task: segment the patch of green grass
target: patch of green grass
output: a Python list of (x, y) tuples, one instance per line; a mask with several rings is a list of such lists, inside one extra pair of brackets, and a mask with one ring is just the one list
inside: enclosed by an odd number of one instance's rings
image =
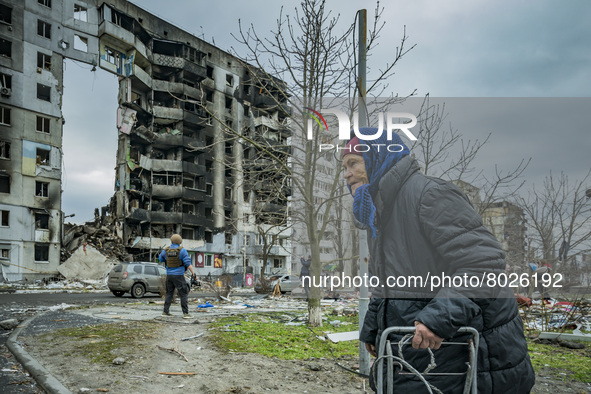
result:
[(57, 330), (52, 334), (59, 337), (71, 337), (75, 344), (75, 351), (79, 354), (86, 356), (93, 362), (111, 364), (116, 355), (113, 350), (120, 350), (117, 354), (123, 354), (130, 353), (140, 348), (142, 343), (145, 339), (154, 337), (155, 333), (155, 326), (144, 322), (131, 322), (126, 325), (122, 325), (121, 323), (107, 324)]
[(303, 316), (302, 314), (268, 313), (270, 314), (250, 314), (223, 318), (211, 324), (213, 333), (212, 337), (216, 345), (220, 348), (228, 351), (258, 353), (270, 357), (292, 360), (315, 358), (331, 358), (330, 347), (336, 357), (351, 356), (358, 355), (359, 340), (335, 343), (318, 339), (316, 335), (323, 336), (327, 333), (354, 331), (358, 329), (358, 317), (327, 316), (329, 321), (338, 320), (342, 322), (340, 327), (335, 327), (325, 322), (323, 326), (313, 328), (313, 333), (306, 325), (296, 326), (284, 324), (292, 318)]
[[(554, 373), (553, 377), (563, 380), (575, 379), (584, 383), (591, 383), (591, 344), (585, 344), (585, 349), (570, 349), (554, 345), (540, 344), (529, 342), (528, 347), (529, 353), (534, 369), (536, 373), (545, 368), (548, 372), (548, 368)], [(559, 373), (567, 373), (563, 376)]]

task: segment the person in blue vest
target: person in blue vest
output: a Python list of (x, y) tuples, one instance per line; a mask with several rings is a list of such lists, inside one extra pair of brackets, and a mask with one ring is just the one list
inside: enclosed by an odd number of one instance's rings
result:
[(184, 275), (187, 269), (192, 273), (192, 279), (196, 280), (197, 278), (191, 262), (191, 258), (186, 250), (180, 246), (182, 242), (182, 237), (176, 233), (171, 236), (171, 245), (163, 250), (159, 256), (160, 262), (164, 263), (167, 271), (166, 284), (166, 294), (163, 313), (162, 316), (173, 316), (169, 311), (173, 298), (175, 287), (181, 299), (181, 306), (183, 314), (183, 318), (188, 319), (194, 317), (189, 314), (188, 301), (189, 286), (186, 281)]

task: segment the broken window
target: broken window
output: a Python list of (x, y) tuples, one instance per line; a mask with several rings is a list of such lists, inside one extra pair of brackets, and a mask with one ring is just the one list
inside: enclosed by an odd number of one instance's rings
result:
[(36, 130), (37, 132), (50, 133), (50, 119), (45, 117), (40, 116), (36, 116)]
[(5, 227), (9, 227), (9, 217), (10, 211), (6, 210), (1, 210), (0, 213), (0, 226)]
[(11, 143), (7, 141), (0, 141), (0, 158), (3, 159), (10, 159), (10, 151)]
[(86, 22), (88, 21), (88, 12), (87, 8), (77, 4), (74, 4), (74, 19)]
[(43, 69), (50, 71), (51, 71), (51, 55), (46, 54), (38, 51), (37, 56), (37, 67)]
[(194, 239), (194, 230), (191, 228), (183, 228), (182, 231), (182, 238), (185, 239)]
[(48, 191), (49, 187), (49, 183), (46, 182), (36, 181), (35, 196), (40, 197), (47, 197), (49, 196)]
[(213, 75), (214, 71), (213, 67), (209, 66), (206, 66), (206, 74), (208, 78), (213, 79)]
[(121, 60), (121, 55), (119, 52), (112, 49), (106, 46), (105, 47), (105, 60), (110, 63), (115, 65), (118, 68), (120, 68)]
[(37, 165), (41, 165), (46, 166), (50, 165), (50, 150), (48, 150), (41, 148), (37, 148), (36, 151), (36, 157)]
[(230, 97), (226, 97), (225, 102), (225, 108), (231, 110), (232, 108), (232, 98)]
[(183, 187), (194, 189), (195, 187), (195, 180), (193, 176), (191, 176), (185, 175), (183, 179)]
[(232, 243), (232, 234), (228, 232), (226, 232), (225, 235), (225, 242), (228, 246), (229, 245)]
[(49, 229), (49, 216), (48, 214), (40, 213), (35, 213), (35, 229)]
[(206, 91), (206, 101), (211, 102), (213, 102), (213, 91), (207, 90)]
[(10, 193), (10, 180), (11, 182), (10, 176), (6, 175), (0, 174), (0, 193)]
[[(206, 172), (211, 172), (211, 171), (213, 167), (213, 161), (209, 160), (206, 160), (205, 163), (205, 168)], [(206, 139), (206, 146), (210, 146), (211, 144), (208, 143), (207, 138)]]
[(48, 23), (41, 20), (38, 20), (37, 29), (37, 35), (50, 39), (51, 39), (51, 24)]
[(84, 52), (88, 52), (88, 39), (79, 35), (75, 34), (74, 37), (74, 49), (77, 50)]
[(233, 76), (231, 74), (227, 74), (226, 77), (226, 85), (232, 87), (233, 85)]
[[(10, 74), (0, 73), (0, 83), (4, 89), (11, 89), (12, 87), (12, 77)], [(4, 92), (1, 94), (5, 94)]]
[(205, 208), (204, 213), (205, 213), (205, 217), (209, 219), (213, 218), (212, 217), (212, 212), (213, 212), (212, 208)]
[(51, 0), (38, 0), (38, 3), (41, 5), (51, 8)]
[(207, 185), (206, 183), (206, 195), (208, 196), (212, 196), (213, 194), (213, 185), (208, 183)]
[(11, 123), (11, 112), (10, 108), (2, 107), (0, 107), (0, 124), (6, 125), (10, 125)]
[(51, 102), (51, 89), (49, 86), (41, 84), (37, 84), (37, 97), (38, 99), (46, 101)]
[(191, 47), (185, 46), (184, 48), (185, 50), (184, 57), (188, 60), (195, 63), (200, 63), (202, 58), (203, 54), (196, 49)]
[(11, 25), (12, 8), (9, 7), (2, 4), (0, 4), (0, 22), (2, 22)]
[(132, 90), (131, 97), (131, 103), (135, 104), (141, 107), (142, 103), (142, 99), (141, 101), (142, 96), (141, 93), (140, 93), (133, 91)]
[(12, 42), (4, 39), (0, 39), (0, 56), (4, 56), (10, 58), (11, 58), (11, 54)]
[(35, 244), (35, 262), (48, 262), (49, 260), (49, 244)]
[(0, 258), (8, 260), (10, 257), (10, 249), (6, 248), (2, 248), (1, 250), (0, 248)]
[(195, 213), (195, 208), (194, 204), (183, 203), (182, 208), (182, 213), (194, 215)]

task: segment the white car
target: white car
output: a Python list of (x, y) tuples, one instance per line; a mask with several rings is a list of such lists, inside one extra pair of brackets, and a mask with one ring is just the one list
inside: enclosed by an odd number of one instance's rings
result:
[(284, 275), (277, 279), (272, 282), (272, 289), (274, 289), (276, 284), (279, 283), (280, 291), (282, 293), (290, 292), (296, 288), (301, 286), (301, 281), (299, 275)]

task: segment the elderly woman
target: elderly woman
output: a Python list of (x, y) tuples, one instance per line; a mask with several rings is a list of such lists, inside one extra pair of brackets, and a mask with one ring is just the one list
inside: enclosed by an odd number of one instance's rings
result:
[[(431, 362), (426, 348), (432, 349), (437, 366), (427, 378), (429, 383), (446, 393), (462, 393), (466, 377), (436, 374), (465, 371), (468, 358), (466, 346), (441, 346), (444, 340), (466, 342), (470, 337), (458, 332), (459, 327), (470, 326), (480, 333), (477, 380), (479, 393), (528, 393), (534, 384), (534, 375), (516, 302), (511, 291), (499, 287), (492, 281), (477, 287), (478, 280), (503, 273), (505, 268), (504, 252), (495, 238), (483, 225), (481, 219), (464, 194), (452, 183), (423, 175), (408, 149), (396, 133), (389, 142), (384, 132), (378, 140), (351, 139), (343, 152), (344, 177), (354, 198), (353, 209), (355, 217), (367, 229), (371, 259), (369, 272), (378, 277), (381, 284), (374, 289), (360, 338), (374, 357), (381, 332), (390, 326), (414, 326), (416, 330), (410, 346), (404, 352), (405, 360), (422, 372)], [(417, 393), (428, 392), (425, 384), (414, 375), (394, 373), (394, 392)], [(361, 128), (362, 136), (376, 134), (377, 128)], [(372, 372), (372, 388), (377, 384)], [(412, 277), (416, 280), (391, 280)], [(392, 335), (393, 342), (401, 339)]]

